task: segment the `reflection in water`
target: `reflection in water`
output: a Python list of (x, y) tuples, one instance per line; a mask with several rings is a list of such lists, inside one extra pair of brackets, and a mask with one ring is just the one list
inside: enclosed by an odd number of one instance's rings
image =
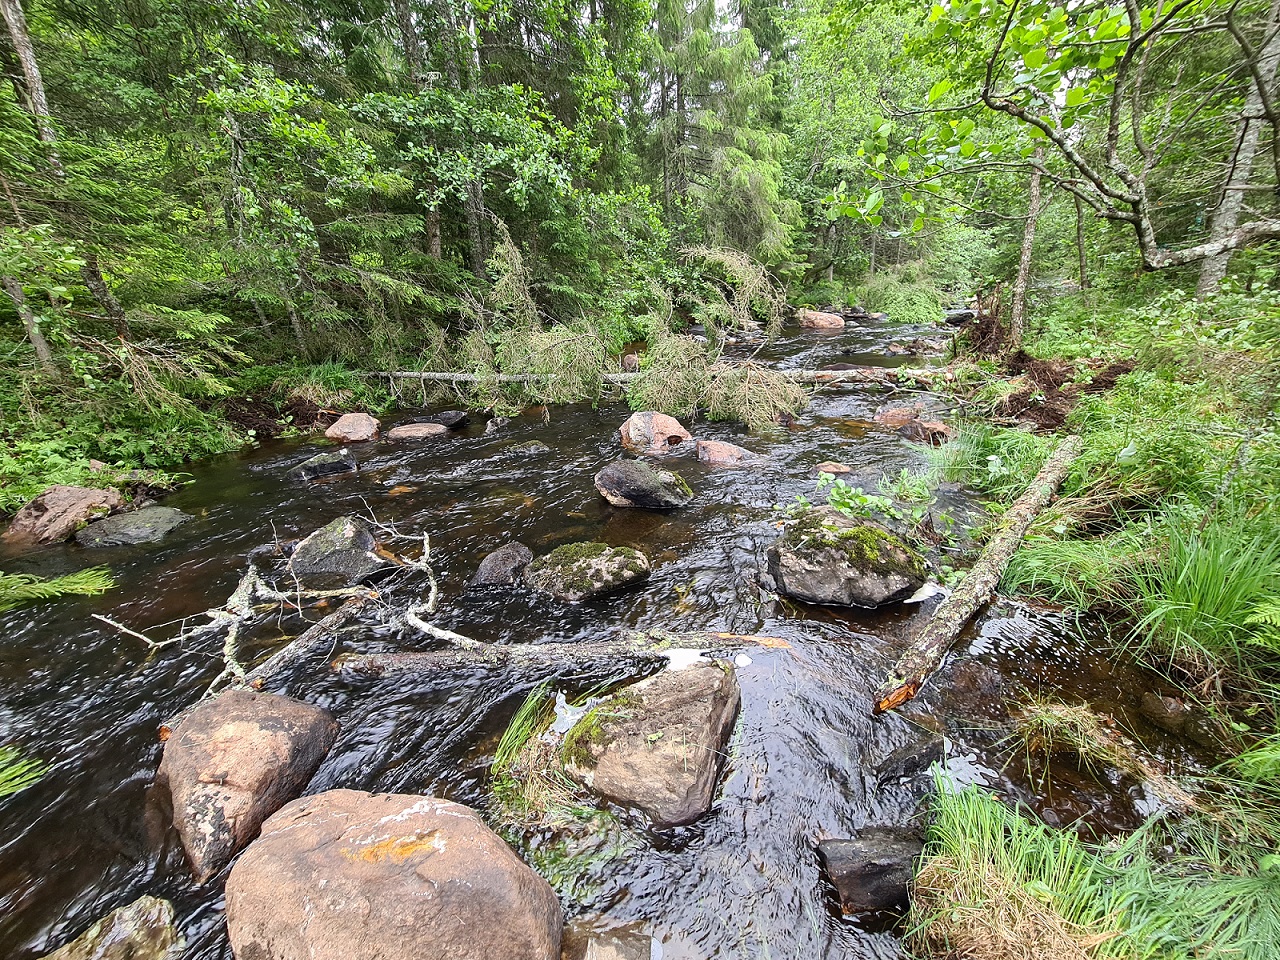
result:
[[(779, 605), (760, 583), (764, 551), (777, 533), (773, 506), (813, 492), (812, 465), (838, 459), (871, 479), (924, 463), (920, 450), (871, 422), (886, 393), (848, 387), (820, 395), (792, 429), (755, 437), (723, 424), (690, 423), (696, 436), (734, 441), (769, 456), (757, 469), (718, 471), (685, 457), (672, 462), (697, 493), (690, 507), (670, 515), (612, 508), (595, 493), (591, 476), (619, 453), (616, 430), (629, 411), (620, 403), (552, 410), (550, 422), (521, 417), (489, 435), (480, 421), (444, 440), (420, 445), (357, 445), (361, 473), (307, 486), (285, 484), (283, 473), (322, 446), (314, 441), (280, 443), (193, 466), (194, 482), (166, 502), (197, 517), (159, 546), (87, 552), (69, 545), (11, 558), (5, 566), (50, 576), (106, 561), (122, 585), (104, 598), (69, 600), (0, 614), (0, 736), (53, 764), (38, 786), (0, 803), (0, 955), (27, 960), (67, 941), (100, 915), (147, 892), (174, 900), (193, 958), (227, 957), (220, 879), (196, 889), (149, 790), (160, 752), (156, 727), (197, 698), (221, 667), (217, 637), (151, 653), (89, 618), (99, 611), (160, 639), (177, 633), (177, 621), (221, 603), (236, 584), (252, 547), (305, 534), (342, 514), (368, 511), (404, 532), (429, 531), (442, 589), (440, 625), (491, 642), (604, 640), (632, 628), (753, 633), (783, 638), (790, 648), (746, 650), (739, 668), (743, 707), (719, 799), (712, 813), (688, 828), (650, 836), (617, 859), (595, 864), (583, 900), (564, 904), (570, 917), (599, 913), (652, 935), (666, 960), (725, 958), (888, 958), (900, 955), (892, 934), (865, 932), (840, 917), (817, 870), (816, 841), (910, 817), (928, 779), (928, 749), (944, 735), (943, 764), (959, 782), (989, 784), (1067, 822), (1087, 815), (1099, 830), (1124, 828), (1150, 808), (1140, 791), (1081, 782), (1043, 798), (1001, 739), (1010, 698), (1061, 688), (1110, 712), (1133, 730), (1141, 681), (1095, 654), (1061, 615), (1006, 604), (984, 617), (942, 682), (901, 715), (871, 719), (869, 695), (931, 603), (874, 613)], [(346, 679), (316, 664), (290, 676), (281, 691), (328, 707), (342, 723), (341, 737), (309, 789), (344, 788), (436, 794), (486, 810), (488, 765), (504, 725), (540, 678), (483, 670), (436, 678)], [(541, 552), (574, 540), (593, 539), (640, 548), (655, 561), (653, 578), (637, 589), (580, 605), (561, 605), (521, 590), (470, 592), (464, 586), (485, 553), (514, 538)], [(897, 328), (779, 342), (762, 356), (810, 368), (875, 351), (888, 339), (917, 336)], [(336, 643), (334, 653), (424, 646), (424, 640), (370, 627)], [(303, 627), (286, 621), (269, 625), (246, 649), (259, 656)], [(415, 596), (426, 585), (408, 580), (392, 587), (393, 601)], [(533, 438), (551, 448), (537, 457), (514, 447)], [(603, 674), (579, 680), (580, 692), (614, 678)], [(1178, 744), (1163, 744), (1168, 760), (1187, 762)], [(973, 505), (954, 492), (948, 501), (961, 513)]]

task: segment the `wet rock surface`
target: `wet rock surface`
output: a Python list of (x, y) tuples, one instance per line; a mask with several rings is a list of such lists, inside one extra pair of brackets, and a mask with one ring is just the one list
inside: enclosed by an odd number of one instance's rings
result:
[(161, 506), (152, 506), (99, 520), (78, 531), (75, 538), (77, 543), (86, 547), (104, 547), (158, 542), (179, 526), (193, 518), (177, 509)]
[(650, 960), (661, 951), (654, 938), (638, 929), (629, 928), (593, 929), (589, 923), (578, 921), (565, 929), (562, 950), (562, 960)]
[(550, 885), (526, 866), (471, 808), (431, 797), (335, 790), (294, 801), (273, 816), (230, 873), (226, 888), (227, 927), (236, 960), (351, 960), (376, 957), (380, 960), (559, 960), (562, 924), (561, 908)]
[(371, 527), (362, 517), (340, 517), (296, 544), (288, 564), (288, 572), (305, 583), (347, 585), (359, 582), (395, 566), (394, 562), (377, 553), (378, 544)]
[(622, 425), (619, 431), (623, 447), (634, 453), (656, 456), (685, 452), (693, 439), (688, 431), (674, 418), (657, 412), (645, 411), (632, 414)]
[(431, 421), (425, 422), (412, 422), (395, 426), (387, 432), (386, 439), (390, 441), (408, 441), (432, 439), (447, 435), (451, 429), (446, 425)]
[(115, 910), (94, 924), (80, 937), (47, 955), (43, 960), (179, 960), (185, 944), (174, 925), (174, 909), (169, 901), (147, 895)]
[(583, 542), (565, 545), (534, 561), (525, 569), (525, 581), (531, 587), (556, 599), (575, 602), (615, 591), (648, 578), (650, 571), (649, 559), (633, 548), (609, 546), (598, 542)]
[(762, 458), (756, 454), (740, 446), (720, 441), (698, 440), (695, 445), (698, 460), (715, 466), (733, 467), (746, 466), (759, 462)]
[(469, 582), (469, 586), (509, 585), (517, 583), (533, 558), (532, 550), (518, 541), (507, 544), (488, 554), (481, 562), (475, 574)]
[(906, 910), (909, 900), (909, 885), (914, 872), (914, 862), (924, 847), (919, 837), (905, 830), (873, 827), (862, 830), (858, 838), (825, 840), (818, 844), (818, 850), (825, 872), (835, 887), (844, 915), (902, 914)]
[(16, 513), (5, 533), (6, 539), (38, 543), (53, 543), (66, 540), (74, 534), (79, 526), (123, 506), (124, 500), (120, 493), (111, 489), (87, 488), (69, 485), (54, 485), (23, 507)]
[(314, 456), (292, 468), (287, 473), (288, 479), (303, 482), (324, 477), (358, 471), (358, 465), (355, 457), (347, 449), (337, 451), (325, 452)]
[(798, 326), (805, 329), (843, 329), (845, 325), (845, 318), (838, 313), (817, 311), (805, 309), (798, 309), (795, 316)]
[(906, 598), (924, 584), (926, 570), (923, 558), (899, 537), (870, 520), (849, 517), (833, 509), (819, 508), (807, 512), (789, 525), (785, 534), (768, 549), (769, 570), (779, 591), (786, 596), (813, 603), (872, 608)]
[(445, 426), (448, 430), (457, 430), (469, 424), (469, 414), (462, 410), (447, 410), (441, 412), (412, 419), (412, 423), (436, 424)]
[(372, 416), (366, 413), (349, 413), (342, 416), (325, 431), (325, 435), (328, 439), (340, 442), (361, 442), (375, 440), (379, 435), (380, 422)]
[(175, 825), (197, 882), (202, 884), (221, 870), (256, 834), (267, 817), (302, 792), (336, 740), (339, 725), (325, 709), (277, 695), (244, 690), (230, 690), (200, 705), (183, 718), (166, 742), (156, 781), (171, 794)]
[(676, 670), (670, 669), (634, 685), (594, 708), (566, 735), (564, 749), (569, 773), (605, 800), (642, 811), (657, 830), (689, 824), (710, 810), (740, 703), (740, 693), (733, 666), (708, 661)]
[(693, 495), (687, 483), (679, 475), (671, 471), (655, 468), (638, 460), (617, 460), (607, 465), (595, 475), (594, 482), (598, 491), (610, 504), (620, 507), (636, 507), (653, 510), (668, 510), (682, 507), (689, 503)]

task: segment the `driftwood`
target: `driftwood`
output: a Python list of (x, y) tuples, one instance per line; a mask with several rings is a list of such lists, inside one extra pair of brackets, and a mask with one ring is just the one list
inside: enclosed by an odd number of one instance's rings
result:
[(259, 690), (278, 673), (304, 660), (316, 652), (318, 648), (332, 644), (335, 632), (356, 616), (370, 598), (370, 594), (350, 597), (335, 611), (314, 624), (244, 676), (243, 682)]
[[(826, 385), (845, 383), (861, 383), (891, 386), (906, 383), (928, 383), (953, 380), (955, 375), (949, 368), (925, 368), (864, 366), (841, 370), (774, 370), (770, 371), (799, 384)], [(383, 377), (393, 380), (410, 380), (450, 384), (503, 383), (525, 383), (554, 378), (555, 374), (484, 374), (419, 371), (384, 371), (366, 374), (370, 377)], [(638, 372), (604, 373), (601, 378), (602, 383), (610, 385), (627, 385), (640, 379), (644, 375)]]
[(975, 564), (958, 587), (940, 606), (918, 635), (909, 650), (898, 662), (891, 676), (875, 694), (873, 715), (894, 709), (915, 697), (925, 681), (938, 667), (960, 632), (995, 589), (1031, 522), (1049, 503), (1081, 449), (1080, 437), (1070, 436), (1063, 440), (1045, 463), (1029, 487), (1004, 515), (1002, 527), (989, 541)]

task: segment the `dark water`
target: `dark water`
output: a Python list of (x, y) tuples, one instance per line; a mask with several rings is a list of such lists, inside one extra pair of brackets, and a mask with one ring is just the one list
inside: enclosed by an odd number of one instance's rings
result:
[[(1049, 791), (1004, 742), (1010, 699), (1055, 692), (1113, 714), (1169, 762), (1187, 763), (1181, 748), (1143, 727), (1135, 706), (1148, 681), (1099, 650), (1103, 625), (1078, 624), (1062, 614), (1001, 602), (978, 619), (942, 679), (901, 716), (869, 718), (870, 694), (926, 611), (917, 606), (872, 613), (778, 604), (759, 588), (765, 550), (776, 534), (773, 505), (813, 491), (812, 465), (824, 460), (846, 461), (868, 479), (925, 463), (922, 451), (870, 422), (878, 406), (894, 398), (881, 391), (848, 388), (820, 394), (793, 427), (757, 437), (726, 424), (689, 423), (697, 437), (735, 441), (769, 456), (759, 470), (715, 470), (686, 457), (673, 463), (697, 493), (689, 508), (667, 515), (611, 508), (594, 491), (592, 474), (619, 454), (615, 431), (629, 412), (619, 403), (556, 409), (515, 419), (497, 434), (485, 435), (483, 415), (454, 437), (418, 446), (359, 445), (360, 474), (303, 487), (287, 484), (283, 473), (323, 445), (315, 441), (284, 442), (193, 466), (194, 481), (166, 502), (197, 517), (158, 546), (91, 552), (70, 545), (7, 558), (4, 568), (53, 575), (105, 561), (121, 585), (104, 597), (29, 607), (0, 615), (0, 743), (15, 742), (53, 767), (39, 784), (0, 803), (0, 956), (28, 960), (65, 943), (106, 912), (147, 892), (174, 900), (192, 959), (227, 957), (220, 878), (201, 890), (190, 883), (175, 836), (158, 821), (149, 791), (160, 754), (157, 725), (197, 699), (221, 669), (219, 638), (154, 652), (90, 618), (100, 612), (160, 639), (176, 635), (179, 620), (223, 603), (243, 572), (246, 552), (270, 540), (302, 536), (341, 514), (369, 513), (405, 532), (429, 532), (442, 590), (440, 625), (488, 641), (603, 640), (632, 628), (755, 633), (787, 640), (789, 648), (745, 650), (751, 662), (738, 668), (743, 707), (714, 810), (689, 828), (641, 838), (618, 857), (597, 863), (564, 905), (569, 917), (605, 913), (610, 923), (636, 923), (659, 940), (665, 958), (889, 958), (901, 954), (894, 934), (867, 932), (839, 916), (817, 866), (816, 840), (849, 835), (865, 824), (905, 822), (920, 796), (912, 759), (921, 743), (945, 736), (946, 764), (958, 781), (987, 783), (1065, 824), (1081, 819), (1101, 833), (1133, 826), (1152, 805), (1137, 783), (1100, 784), (1069, 769), (1057, 770)], [(486, 809), (488, 764), (501, 729), (539, 678), (485, 669), (426, 679), (349, 679), (317, 663), (288, 677), (281, 691), (326, 706), (341, 720), (342, 734), (309, 791), (340, 787), (434, 794)], [(653, 578), (637, 589), (572, 607), (518, 591), (466, 592), (464, 584), (486, 551), (515, 538), (541, 553), (561, 543), (592, 538), (642, 549), (654, 562)], [(910, 340), (920, 331), (889, 329), (784, 338), (765, 355), (786, 366), (809, 367), (842, 360), (900, 363), (883, 357), (889, 339)], [(333, 653), (427, 647), (426, 640), (371, 627), (343, 638)], [(296, 620), (268, 624), (247, 651), (258, 656), (303, 626)], [(542, 440), (552, 452), (530, 459), (508, 448), (529, 438)], [(946, 500), (957, 517), (973, 515), (977, 503), (955, 491)], [(409, 579), (391, 588), (393, 603), (419, 594), (426, 585)]]

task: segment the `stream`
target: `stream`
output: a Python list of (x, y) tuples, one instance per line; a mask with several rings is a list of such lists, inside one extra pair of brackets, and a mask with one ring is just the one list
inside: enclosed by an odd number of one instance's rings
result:
[[(285, 482), (285, 471), (329, 444), (315, 438), (278, 441), (190, 466), (192, 482), (164, 500), (195, 517), (157, 545), (89, 551), (71, 544), (0, 557), (7, 571), (53, 576), (105, 562), (120, 584), (104, 596), (30, 605), (0, 615), (0, 739), (52, 765), (40, 783), (0, 802), (0, 957), (31, 960), (74, 938), (101, 915), (146, 893), (173, 900), (192, 960), (228, 958), (220, 877), (201, 889), (192, 883), (175, 833), (160, 821), (150, 787), (161, 754), (157, 727), (198, 698), (222, 668), (220, 637), (155, 650), (90, 618), (99, 612), (159, 639), (177, 634), (177, 621), (221, 604), (237, 583), (251, 548), (303, 535), (344, 514), (365, 513), (404, 532), (428, 532), (442, 593), (437, 625), (486, 641), (525, 643), (616, 639), (628, 630), (729, 631), (779, 638), (788, 646), (746, 649), (750, 662), (737, 667), (743, 705), (713, 811), (689, 827), (647, 835), (620, 855), (593, 863), (563, 902), (567, 920), (603, 914), (609, 924), (633, 924), (657, 940), (653, 955), (673, 960), (894, 958), (903, 955), (896, 935), (843, 918), (814, 852), (817, 840), (851, 836), (863, 825), (907, 822), (929, 780), (928, 762), (941, 740), (945, 767), (958, 783), (979, 783), (1023, 802), (1049, 821), (1102, 835), (1133, 829), (1157, 804), (1135, 781), (1100, 782), (1064, 763), (1045, 781), (1007, 741), (1010, 702), (1051, 695), (1110, 715), (1158, 760), (1177, 768), (1197, 763), (1189, 747), (1148, 725), (1138, 712), (1140, 697), (1158, 684), (1108, 651), (1108, 625), (1052, 609), (998, 599), (970, 625), (943, 672), (903, 714), (870, 718), (870, 696), (933, 604), (897, 605), (875, 612), (780, 603), (759, 586), (767, 548), (777, 535), (775, 505), (814, 494), (814, 464), (833, 459), (855, 467), (854, 485), (925, 465), (925, 451), (872, 421), (878, 406), (922, 395), (851, 386), (820, 392), (796, 422), (769, 435), (748, 435), (737, 425), (684, 421), (695, 437), (736, 442), (768, 457), (752, 469), (714, 469), (687, 455), (670, 461), (696, 492), (690, 506), (668, 514), (613, 508), (593, 489), (592, 475), (621, 452), (616, 430), (630, 412), (621, 401), (529, 412), (490, 434), (483, 413), (448, 438), (416, 445), (354, 444), (361, 472), (304, 486)], [(536, 681), (489, 666), (442, 677), (348, 678), (316, 662), (293, 671), (276, 691), (325, 706), (343, 730), (307, 792), (341, 788), (438, 795), (485, 811), (491, 803), (487, 771), (501, 732)], [(595, 539), (639, 549), (653, 560), (653, 576), (638, 587), (572, 606), (515, 588), (470, 592), (464, 587), (484, 554), (514, 538), (542, 554), (563, 543)], [(759, 355), (778, 366), (812, 368), (835, 362), (889, 364), (926, 362), (887, 354), (886, 345), (941, 331), (886, 325), (826, 334), (791, 330)], [(428, 647), (428, 639), (372, 627), (337, 640), (333, 654)], [(937, 504), (963, 523), (982, 519), (978, 498), (945, 484)], [(259, 632), (243, 654), (255, 662), (301, 628), (296, 617)], [(540, 456), (522, 455), (512, 445), (536, 438), (551, 449)], [(423, 411), (405, 410), (382, 418), (386, 426)], [(626, 678), (605, 673), (580, 687)]]

